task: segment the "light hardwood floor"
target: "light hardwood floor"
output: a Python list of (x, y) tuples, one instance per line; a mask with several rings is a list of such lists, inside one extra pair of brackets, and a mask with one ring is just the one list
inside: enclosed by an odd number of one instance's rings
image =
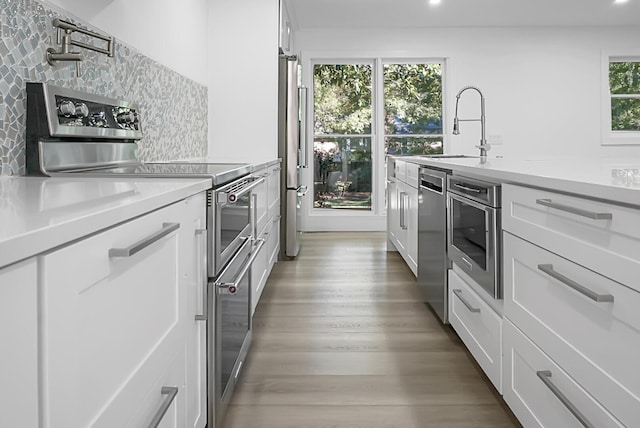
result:
[(407, 428), (516, 427), (520, 426), (450, 327), (444, 326), (421, 301), (414, 277), (397, 252), (386, 252), (386, 235), (382, 233), (340, 233), (306, 233), (300, 255), (293, 261), (279, 262), (274, 268), (254, 317), (253, 344), (222, 428)]

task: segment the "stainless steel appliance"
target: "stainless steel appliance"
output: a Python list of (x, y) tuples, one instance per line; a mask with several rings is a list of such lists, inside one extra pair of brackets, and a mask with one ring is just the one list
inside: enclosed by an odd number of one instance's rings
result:
[(452, 175), (448, 177), (448, 227), (447, 246), (449, 259), (458, 266), (472, 278), (492, 299), (502, 299), (501, 263), (501, 235), (500, 185), (473, 178)]
[(306, 104), (307, 88), (300, 87), (298, 82), (299, 70), (299, 64), (296, 56), (279, 55), (278, 121), (279, 155), (283, 163), (282, 175), (281, 208), (281, 259), (297, 256), (301, 246), (301, 211), (304, 198), (308, 190), (307, 186), (302, 184), (302, 170), (308, 166), (308, 145), (305, 137), (306, 117)]
[(214, 428), (220, 425), (251, 342), (250, 292), (251, 288), (249, 271), (264, 242), (253, 236), (256, 208), (250, 192), (265, 179), (250, 176), (250, 164), (225, 164), (190, 162), (167, 162), (143, 163), (137, 159), (137, 140), (142, 137), (139, 109), (130, 103), (39, 83), (27, 83), (27, 143), (26, 147), (27, 173), (31, 175), (63, 176), (189, 178), (206, 178), (211, 180), (211, 187), (207, 192), (206, 222), (207, 248), (207, 314), (198, 316), (196, 320), (207, 321), (208, 396), (209, 406), (207, 427)]
[(417, 282), (425, 300), (444, 323), (448, 323), (447, 272), (451, 265), (447, 255), (447, 177), (452, 171), (421, 167), (419, 171), (418, 227), (418, 271)]

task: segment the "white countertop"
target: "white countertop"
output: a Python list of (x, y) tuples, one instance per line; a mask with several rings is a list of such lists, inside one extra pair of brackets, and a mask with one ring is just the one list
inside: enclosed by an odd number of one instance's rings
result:
[(483, 177), (503, 183), (512, 183), (545, 188), (640, 207), (640, 158), (631, 158), (621, 159), (617, 158), (545, 157), (525, 159), (501, 158), (454, 158), (444, 159), (411, 156), (397, 158), (424, 165), (449, 169), (459, 174)]
[(0, 177), (0, 268), (63, 244), (175, 202), (210, 188), (212, 180), (204, 179), (139, 179), (18, 177)]

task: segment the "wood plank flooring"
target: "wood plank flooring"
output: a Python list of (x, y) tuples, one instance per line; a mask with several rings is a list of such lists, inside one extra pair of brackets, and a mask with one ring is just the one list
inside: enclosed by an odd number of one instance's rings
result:
[(397, 252), (386, 252), (386, 233), (305, 233), (301, 254), (293, 261), (279, 262), (274, 268), (254, 317), (253, 344), (222, 428), (483, 428), (516, 427), (520, 426), (450, 327), (444, 326), (423, 303), (413, 276)]

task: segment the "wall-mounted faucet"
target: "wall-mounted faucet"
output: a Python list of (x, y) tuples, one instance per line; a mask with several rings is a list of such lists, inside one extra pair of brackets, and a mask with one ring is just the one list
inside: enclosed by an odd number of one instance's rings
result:
[[(57, 18), (51, 22), (57, 31), (57, 43), (61, 45), (59, 52), (52, 48), (46, 49), (46, 58), (48, 63), (52, 65), (59, 61), (75, 61), (77, 75), (79, 75), (79, 64), (84, 58), (81, 52), (72, 52), (70, 49), (71, 45), (77, 46), (86, 49), (105, 54), (110, 57), (114, 57), (115, 45), (115, 41), (113, 37), (105, 36), (95, 32), (81, 28), (74, 24)], [(107, 42), (107, 47), (103, 48), (75, 40), (70, 37), (73, 32), (81, 33)]]
[[(459, 126), (459, 122), (464, 121), (481, 121), (481, 135), (480, 144), (475, 147), (480, 149), (480, 156), (484, 157), (488, 156), (486, 152), (490, 149), (490, 145), (487, 144), (485, 134), (485, 100), (483, 95), (479, 88), (472, 86), (465, 86), (460, 90), (456, 96), (455, 119), (454, 117), (453, 135), (460, 135)], [(472, 89), (478, 92), (480, 96), (481, 102), (481, 115), (479, 119), (458, 119), (458, 104), (462, 93), (469, 89)]]

